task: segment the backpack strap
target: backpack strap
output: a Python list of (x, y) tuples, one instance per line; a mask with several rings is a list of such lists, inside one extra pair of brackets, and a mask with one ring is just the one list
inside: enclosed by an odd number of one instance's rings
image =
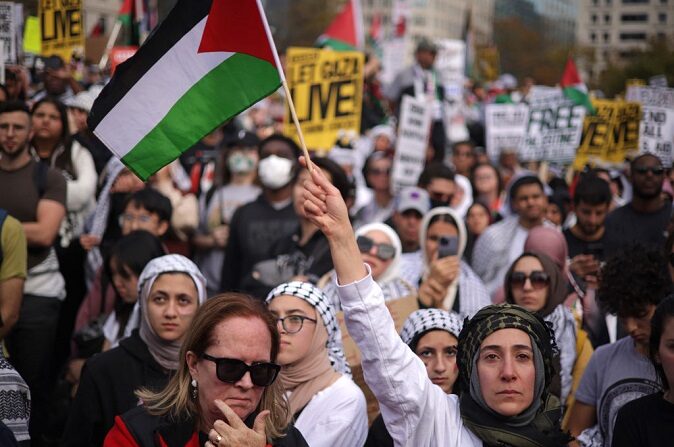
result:
[(37, 190), (39, 199), (41, 199), (46, 191), (47, 183), (47, 176), (49, 167), (44, 163), (38, 160), (35, 164), (33, 175), (33, 180)]
[[(0, 208), (0, 234), (1, 236), (2, 229), (5, 221), (8, 215), (7, 211), (4, 209)], [(3, 260), (2, 241), (0, 237), (0, 239), (0, 264), (1, 266)]]

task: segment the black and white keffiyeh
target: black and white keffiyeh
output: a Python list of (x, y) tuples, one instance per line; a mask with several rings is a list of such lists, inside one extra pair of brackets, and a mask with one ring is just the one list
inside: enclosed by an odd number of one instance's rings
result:
[(331, 365), (338, 372), (344, 375), (351, 377), (351, 371), (346, 359), (343, 349), (341, 331), (337, 319), (335, 309), (326, 295), (317, 287), (310, 283), (298, 281), (294, 281), (282, 284), (273, 289), (267, 296), (265, 301), (268, 305), (270, 301), (279, 296), (291, 296), (299, 298), (307, 302), (313, 306), (321, 317), (328, 334), (328, 341), (326, 346)]
[(445, 330), (458, 339), (459, 334), (464, 324), (458, 314), (435, 308), (429, 309), (421, 309), (416, 311), (409, 315), (402, 328), (400, 335), (404, 343), (409, 345), (419, 335), (432, 330)]

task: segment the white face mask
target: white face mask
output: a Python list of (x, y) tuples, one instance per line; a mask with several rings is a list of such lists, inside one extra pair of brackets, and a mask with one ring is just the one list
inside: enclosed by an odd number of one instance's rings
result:
[(255, 165), (255, 159), (252, 157), (242, 153), (234, 153), (229, 157), (228, 162), (228, 167), (232, 173), (246, 173), (250, 172), (254, 169)]
[(270, 189), (275, 190), (279, 189), (287, 185), (292, 179), (293, 163), (291, 160), (274, 155), (270, 155), (259, 162), (258, 168), (258, 172), (260, 180), (264, 186)]

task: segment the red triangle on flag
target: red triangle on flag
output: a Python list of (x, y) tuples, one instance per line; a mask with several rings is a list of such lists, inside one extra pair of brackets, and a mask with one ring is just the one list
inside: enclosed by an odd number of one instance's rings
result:
[(350, 0), (336, 17), (323, 34), (323, 37), (334, 39), (348, 44), (354, 47), (358, 47), (359, 43), (357, 37), (357, 32), (353, 2)]
[(267, 61), (276, 67), (274, 57), (262, 18), (263, 11), (258, 8), (258, 2), (254, 0), (213, 0), (199, 48), (198, 53), (213, 52), (233, 52), (246, 54)]
[(561, 87), (565, 87), (577, 85), (582, 83), (574, 61), (571, 57), (569, 57), (566, 64), (562, 78), (560, 82)]

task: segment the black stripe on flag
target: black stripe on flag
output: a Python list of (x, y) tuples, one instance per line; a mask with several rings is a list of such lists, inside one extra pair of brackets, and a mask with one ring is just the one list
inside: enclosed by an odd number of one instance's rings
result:
[[(133, 57), (118, 66), (113, 77), (101, 92), (92, 107), (88, 120), (89, 129), (93, 130), (138, 81), (143, 77), (148, 70), (186, 34), (204, 18), (208, 15), (212, 4), (212, 0), (179, 0), (163, 21), (149, 36)], [(148, 108), (153, 106), (149, 103)], [(125, 129), (120, 129), (121, 133)]]

